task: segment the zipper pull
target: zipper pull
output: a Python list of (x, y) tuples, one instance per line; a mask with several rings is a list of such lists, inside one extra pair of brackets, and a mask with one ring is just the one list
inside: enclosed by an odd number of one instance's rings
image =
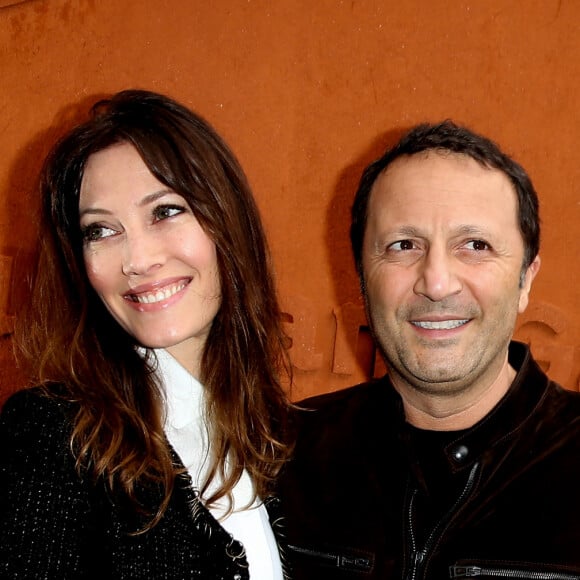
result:
[(450, 574), (450, 578), (460, 578), (481, 576), (482, 568), (477, 566), (458, 566), (457, 565), (449, 567)]
[(406, 577), (409, 580), (415, 580), (418, 570), (425, 558), (425, 551), (415, 550), (411, 552), (410, 559), (411, 563), (409, 571)]
[(423, 561), (426, 554), (422, 551), (414, 551), (411, 556), (412, 564), (414, 568), (418, 567)]

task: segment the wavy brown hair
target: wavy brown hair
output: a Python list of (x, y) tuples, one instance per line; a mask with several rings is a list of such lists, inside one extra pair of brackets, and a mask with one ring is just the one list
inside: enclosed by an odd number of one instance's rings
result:
[(137, 488), (145, 483), (163, 487), (163, 499), (146, 527), (156, 525), (170, 498), (178, 470), (163, 431), (163, 393), (155, 374), (156, 359), (149, 351), (145, 357), (137, 353), (134, 339), (117, 324), (90, 285), (84, 265), (79, 217), (79, 193), (87, 160), (92, 154), (122, 142), (134, 146), (153, 175), (163, 184), (185, 198), (202, 227), (215, 244), (221, 284), (221, 305), (204, 347), (199, 378), (205, 387), (212, 456), (209, 474), (201, 493), (217, 475), (223, 483), (206, 501), (207, 505), (230, 494), (245, 468), (250, 474), (257, 494), (264, 497), (290, 450), (286, 435), (288, 401), (281, 381), (290, 371), (285, 347), (286, 341), (272, 275), (271, 262), (260, 216), (244, 173), (230, 149), (207, 122), (182, 105), (165, 96), (141, 90), (126, 90), (93, 105), (89, 120), (75, 128), (56, 144), (46, 161), (39, 181), (42, 200), (38, 263), (30, 304), (18, 327), (17, 336), (22, 355), (32, 366), (36, 382), (44, 385), (59, 384), (64, 397), (78, 405), (70, 444), (80, 470), (87, 470), (96, 480), (103, 479), (115, 494), (122, 494), (139, 510)]

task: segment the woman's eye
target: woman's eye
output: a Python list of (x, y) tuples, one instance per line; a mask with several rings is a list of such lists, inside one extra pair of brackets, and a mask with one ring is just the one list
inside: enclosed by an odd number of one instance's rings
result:
[(82, 229), (82, 235), (84, 242), (91, 242), (95, 241), (115, 235), (116, 231), (111, 228), (104, 226), (96, 224), (92, 224), (87, 226)]
[(175, 205), (162, 205), (155, 208), (153, 212), (153, 216), (155, 221), (160, 221), (174, 216), (183, 213), (187, 209), (181, 206)]
[(490, 247), (488, 243), (482, 240), (470, 240), (466, 245), (467, 248), (471, 250), (480, 251), (485, 251), (490, 249)]

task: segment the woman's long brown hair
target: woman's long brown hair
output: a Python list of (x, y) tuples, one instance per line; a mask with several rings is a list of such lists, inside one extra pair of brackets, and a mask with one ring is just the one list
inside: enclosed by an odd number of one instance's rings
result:
[(125, 496), (139, 510), (137, 488), (144, 483), (162, 487), (165, 493), (145, 529), (157, 523), (168, 503), (177, 472), (163, 430), (163, 393), (155, 374), (155, 356), (139, 356), (134, 340), (113, 320), (88, 281), (83, 260), (79, 213), (79, 194), (85, 165), (90, 155), (118, 143), (127, 142), (135, 147), (157, 180), (185, 198), (206, 232), (216, 245), (222, 292), (221, 307), (211, 327), (202, 358), (200, 382), (205, 386), (213, 463), (201, 494), (215, 476), (224, 482), (205, 502), (210, 504), (230, 494), (245, 468), (250, 474), (257, 494), (264, 497), (290, 449), (286, 436), (287, 398), (280, 378), (290, 371), (285, 348), (286, 341), (271, 271), (270, 258), (260, 217), (244, 173), (228, 146), (202, 118), (168, 97), (147, 91), (127, 90), (93, 106), (91, 119), (74, 129), (57, 144), (46, 160), (40, 183), (42, 203), (38, 264), (29, 308), (19, 321), (16, 338), (25, 360), (33, 366), (35, 381), (45, 385), (58, 383), (64, 396), (78, 405), (70, 445), (77, 459), (77, 467), (106, 482), (113, 493)]

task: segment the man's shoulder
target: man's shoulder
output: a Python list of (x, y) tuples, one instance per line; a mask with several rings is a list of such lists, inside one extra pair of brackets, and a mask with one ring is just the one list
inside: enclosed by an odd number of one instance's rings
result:
[(556, 397), (560, 398), (568, 404), (574, 405), (578, 408), (580, 408), (580, 392), (573, 390), (568, 389), (562, 386), (555, 381), (549, 380), (549, 387)]
[(532, 354), (528, 345), (514, 341), (511, 341), (509, 354), (511, 366), (516, 369), (517, 373), (515, 381), (517, 402), (521, 399), (522, 393), (532, 393), (530, 399), (536, 408), (552, 413), (558, 413), (561, 420), (563, 414), (569, 417), (580, 415), (580, 392), (566, 389), (549, 377)]
[(392, 416), (398, 413), (397, 395), (388, 379), (384, 378), (363, 383), (341, 390), (309, 398), (300, 402), (295, 416), (298, 435), (299, 447), (345, 445), (349, 445), (359, 439), (368, 437), (376, 429), (382, 429), (385, 424), (393, 424)]
[(546, 408), (548, 413), (558, 417), (559, 422), (565, 421), (569, 423), (573, 423), (578, 430), (580, 430), (580, 392), (570, 390), (563, 387), (557, 383), (550, 380), (548, 384), (548, 388), (546, 392)]
[(313, 412), (324, 413), (332, 413), (344, 411), (357, 407), (377, 403), (388, 398), (390, 389), (390, 381), (385, 377), (357, 384), (347, 388), (318, 395), (307, 398), (296, 404), (301, 411), (308, 414)]

